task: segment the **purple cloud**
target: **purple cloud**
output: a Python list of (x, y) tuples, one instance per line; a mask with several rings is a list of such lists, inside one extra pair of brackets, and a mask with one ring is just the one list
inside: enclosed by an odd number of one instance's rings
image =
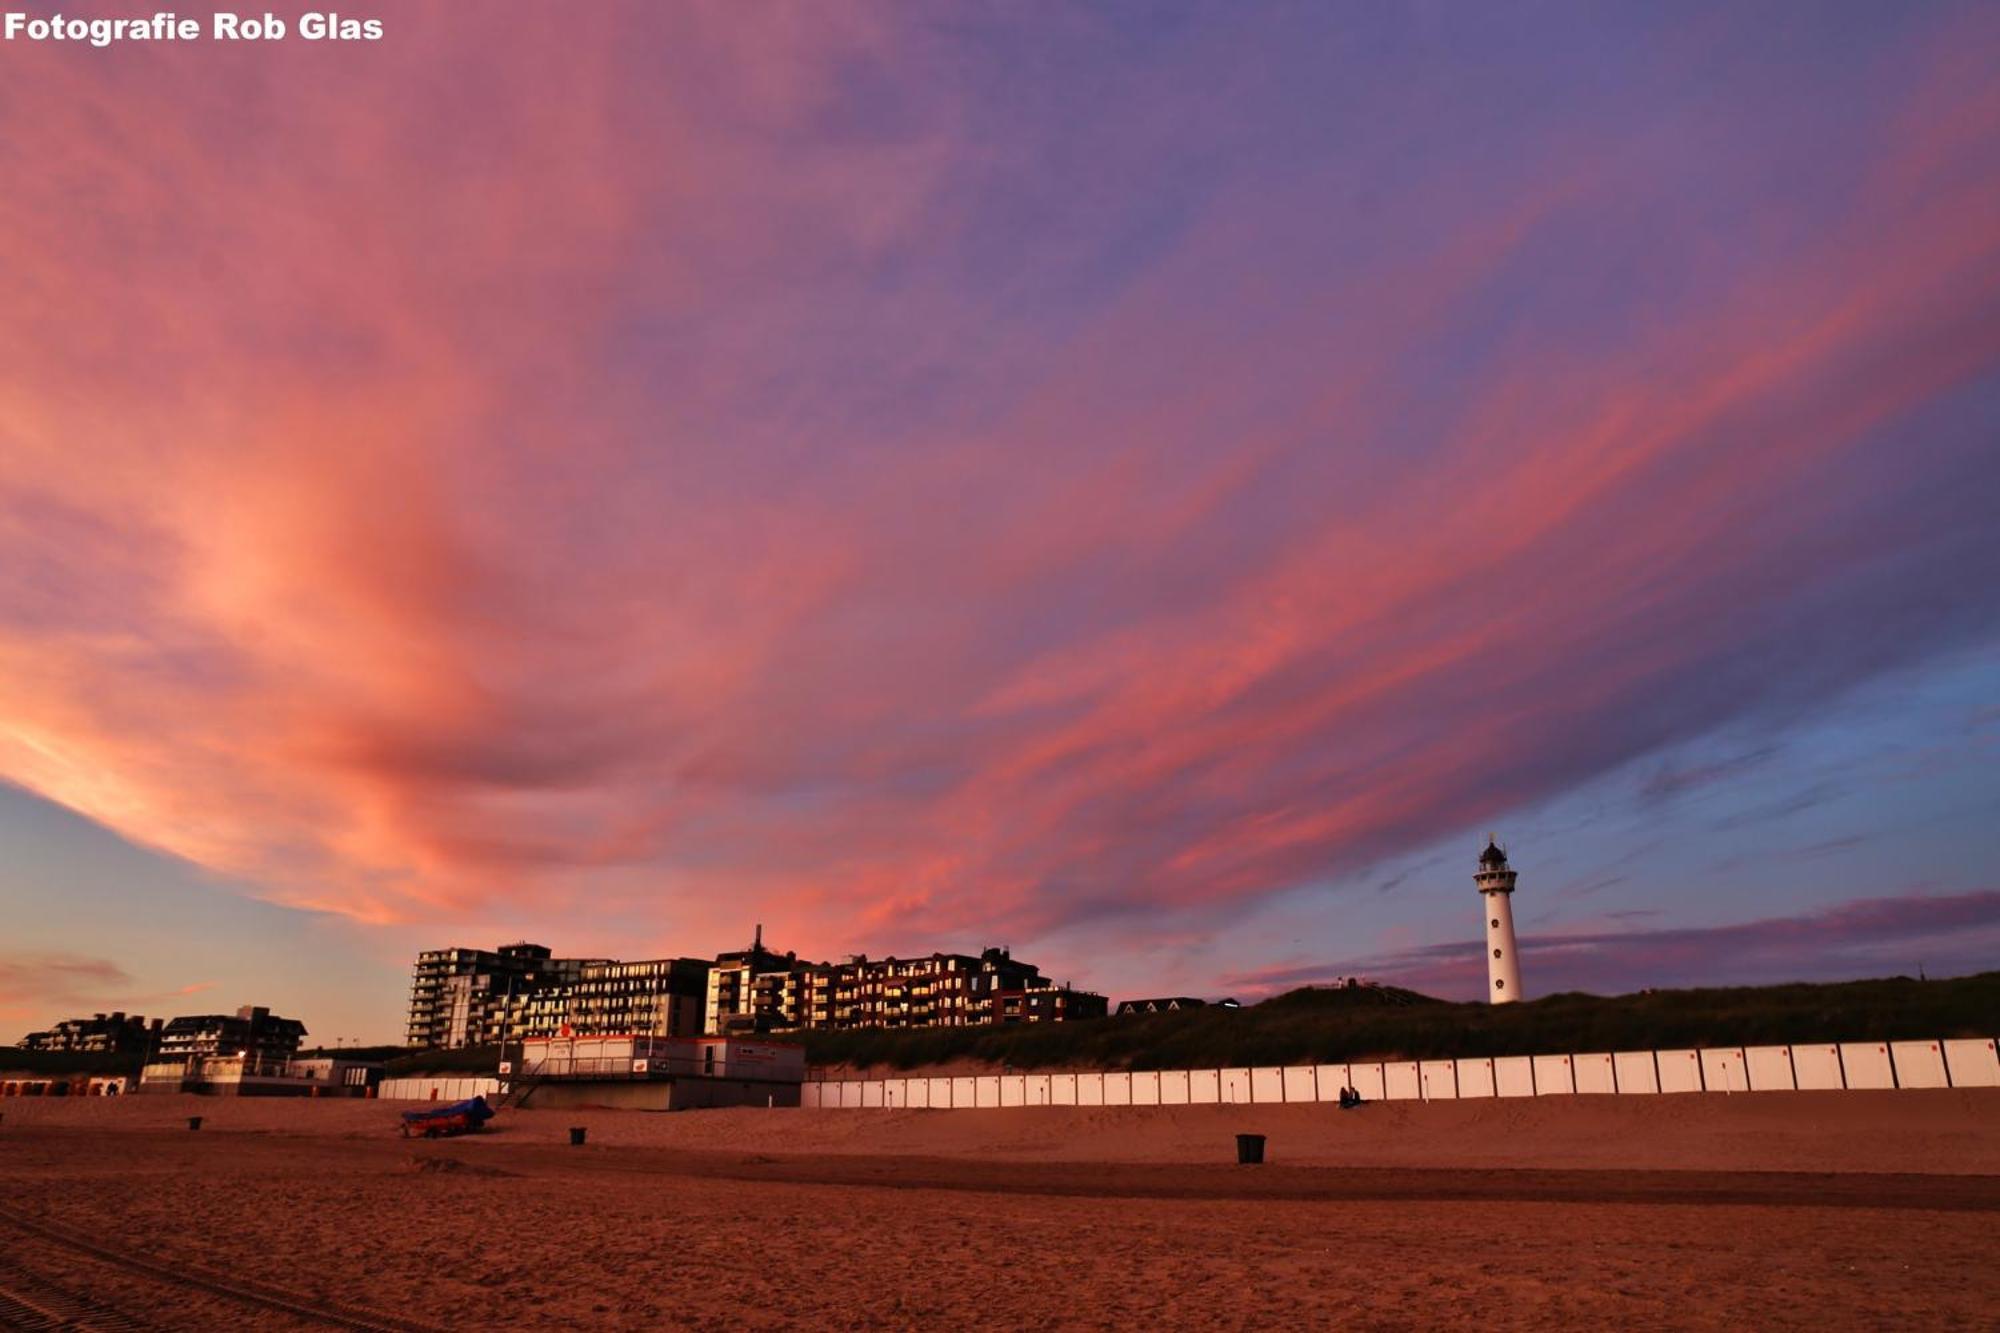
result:
[[(2000, 968), (2000, 891), (1987, 890), (1962, 894), (1858, 899), (1805, 914), (1717, 926), (1570, 932), (1523, 936), (1520, 941), (1524, 979), (1530, 996), (1575, 990), (1619, 994), (1642, 988), (1836, 980), (1886, 974), (1952, 975)], [(1237, 990), (1260, 995), (1349, 975), (1360, 975), (1457, 1000), (1483, 996), (1487, 965), (1480, 942), (1471, 940), (1426, 946), (1322, 966), (1295, 965), (1245, 973), (1228, 980)]]
[(133, 979), (122, 967), (108, 960), (64, 953), (0, 953), (0, 1017), (21, 1018), (31, 1014), (87, 1008), (130, 988)]

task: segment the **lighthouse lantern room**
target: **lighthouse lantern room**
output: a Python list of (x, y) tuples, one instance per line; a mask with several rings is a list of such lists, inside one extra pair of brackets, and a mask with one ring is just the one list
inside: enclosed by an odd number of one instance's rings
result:
[(1488, 999), (1493, 1004), (1510, 1003), (1521, 999), (1520, 974), (1510, 900), (1516, 884), (1516, 873), (1509, 865), (1506, 853), (1491, 834), (1488, 844), (1480, 857), (1475, 880), (1484, 903), (1489, 976)]

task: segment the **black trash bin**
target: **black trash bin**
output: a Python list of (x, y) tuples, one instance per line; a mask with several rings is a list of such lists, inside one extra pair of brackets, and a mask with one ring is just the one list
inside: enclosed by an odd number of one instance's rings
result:
[(1238, 1134), (1236, 1138), (1238, 1163), (1244, 1165), (1264, 1164), (1266, 1136), (1255, 1134)]
[(201, 1128), (203, 1117), (199, 1116), (192, 1116), (188, 1118), (188, 1128), (192, 1131), (197, 1131)]
[(571, 1127), (569, 1131), (570, 1145), (575, 1146), (583, 1146), (586, 1141), (586, 1127)]

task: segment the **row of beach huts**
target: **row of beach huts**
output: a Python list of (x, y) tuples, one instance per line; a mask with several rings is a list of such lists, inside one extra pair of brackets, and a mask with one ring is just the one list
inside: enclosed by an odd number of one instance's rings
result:
[(1770, 1046), (1152, 1071), (1022, 1073), (818, 1081), (804, 1084), (801, 1105), (829, 1109), (974, 1109), (1027, 1107), (1338, 1102), (1346, 1089), (1369, 1101), (1434, 1100), (1591, 1094), (1650, 1094), (2000, 1087), (2000, 1055), (1992, 1038)]

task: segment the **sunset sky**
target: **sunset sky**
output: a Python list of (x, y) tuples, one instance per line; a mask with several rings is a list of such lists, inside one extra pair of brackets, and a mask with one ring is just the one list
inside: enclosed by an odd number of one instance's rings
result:
[(396, 1038), (418, 948), (532, 938), (577, 956), (705, 955), (765, 939), (815, 957), (1009, 947), (1058, 978), (1112, 994), (1256, 994), (1354, 971), (1465, 999), (1483, 990), (1473, 863), (1489, 828), (1513, 850), (1527, 993), (2000, 967), (2000, 82), (2000, 10), (1988, 5), (545, 4), (394, 3), (379, 44), (0, 45), (0, 1041), (77, 1011), (180, 1013), (267, 1003), (327, 1040)]

